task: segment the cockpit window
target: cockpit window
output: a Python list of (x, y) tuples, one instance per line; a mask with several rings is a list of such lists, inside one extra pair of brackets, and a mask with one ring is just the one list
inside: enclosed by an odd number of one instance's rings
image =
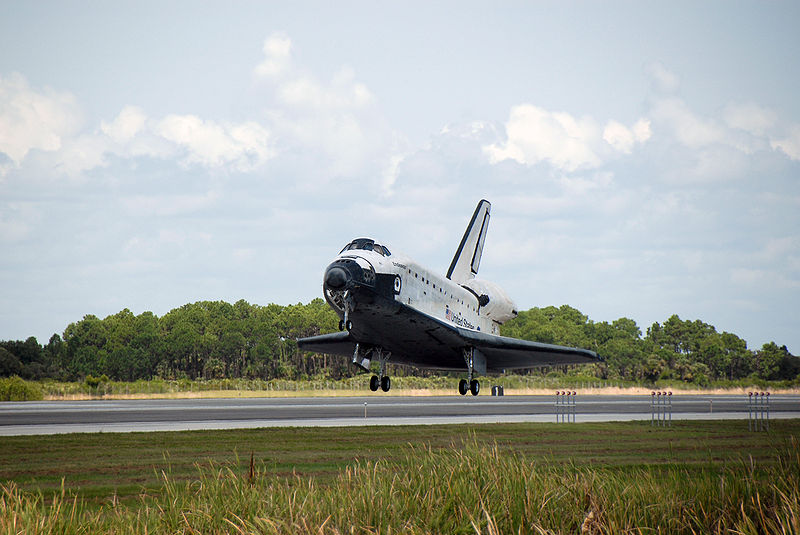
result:
[(346, 251), (357, 250), (373, 251), (384, 256), (390, 256), (391, 254), (386, 248), (374, 242), (374, 240), (366, 238), (360, 238), (355, 240), (354, 240), (344, 247), (340, 252), (340, 254)]

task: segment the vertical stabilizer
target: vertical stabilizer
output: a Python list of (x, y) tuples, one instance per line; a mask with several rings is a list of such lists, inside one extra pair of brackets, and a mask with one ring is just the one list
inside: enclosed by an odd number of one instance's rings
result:
[(460, 284), (474, 278), (478, 271), (489, 222), (491, 204), (486, 200), (481, 200), (478, 204), (453, 259), (447, 274), (447, 278)]

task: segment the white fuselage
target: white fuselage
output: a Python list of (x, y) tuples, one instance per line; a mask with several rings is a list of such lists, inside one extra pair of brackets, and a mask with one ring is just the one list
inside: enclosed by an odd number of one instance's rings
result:
[(487, 316), (479, 305), (478, 299), (474, 293), (444, 277), (435, 273), (402, 254), (392, 254), (388, 256), (374, 251), (357, 249), (343, 251), (335, 260), (352, 259), (361, 264), (365, 261), (373, 268), (375, 273), (400, 277), (400, 289), (394, 296), (394, 300), (441, 321), (451, 323), (461, 328), (493, 334), (499, 334), (500, 323)]

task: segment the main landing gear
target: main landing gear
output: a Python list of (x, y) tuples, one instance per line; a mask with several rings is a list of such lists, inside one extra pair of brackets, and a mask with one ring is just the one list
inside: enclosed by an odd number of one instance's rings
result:
[(480, 384), (478, 380), (474, 379), (469, 381), (466, 379), (461, 379), (459, 383), (458, 390), (461, 395), (465, 395), (468, 391), (474, 396), (478, 395), (480, 388)]
[(386, 373), (386, 365), (392, 353), (383, 351), (379, 346), (367, 351), (366, 356), (359, 357), (359, 347), (357, 343), (355, 351), (353, 362), (355, 364), (365, 371), (369, 371), (369, 365), (371, 358), (377, 358), (380, 365), (380, 370), (379, 375), (372, 375), (370, 379), (369, 387), (371, 391), (376, 392), (379, 388), (384, 392), (388, 392), (391, 387), (391, 379)]
[(380, 379), (377, 375), (373, 375), (370, 380), (370, 390), (374, 392), (380, 387), (383, 392), (389, 392), (391, 385), (391, 381), (390, 376), (382, 375)]
[(466, 348), (463, 350), (463, 354), (468, 370), (468, 375), (467, 379), (461, 379), (458, 388), (459, 393), (463, 396), (469, 391), (473, 396), (477, 396), (480, 390), (480, 384), (478, 380), (473, 378), (474, 366), (474, 357), (473, 348)]

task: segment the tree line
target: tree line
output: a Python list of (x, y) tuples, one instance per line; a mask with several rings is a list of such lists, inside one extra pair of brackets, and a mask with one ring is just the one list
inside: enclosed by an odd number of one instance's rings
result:
[(787, 381), (800, 380), (800, 357), (791, 355), (786, 347), (770, 341), (755, 351), (748, 348), (745, 340), (732, 333), (718, 332), (714, 326), (698, 320), (682, 320), (675, 314), (662, 323), (653, 323), (644, 334), (634, 320), (622, 317), (612, 322), (594, 322), (575, 308), (564, 305), (560, 307), (533, 308), (520, 313), (518, 317), (503, 326), (503, 335), (531, 340), (593, 349), (606, 360), (594, 366), (594, 374), (599, 378), (651, 382), (663, 379), (705, 385), (712, 381), (735, 381), (750, 378)]
[[(160, 317), (148, 311), (135, 316), (128, 308), (102, 319), (90, 314), (66, 327), (62, 335), (54, 334), (43, 347), (33, 336), (24, 341), (0, 341), (0, 377), (17, 376), (27, 379), (81, 380), (104, 375), (113, 380), (204, 378), (301, 379), (325, 374), (335, 380), (356, 374), (347, 359), (298, 351), (296, 338), (337, 331), (339, 319), (321, 298), (306, 304), (261, 306), (241, 300), (233, 304), (221, 301), (202, 301), (177, 308)], [(704, 385), (711, 381), (752, 379), (800, 381), (800, 358), (790, 354), (786, 347), (770, 342), (752, 351), (743, 339), (699, 320), (685, 321), (674, 315), (662, 323), (655, 322), (644, 335), (633, 319), (621, 318), (612, 322), (594, 322), (578, 310), (566, 305), (558, 307), (531, 308), (503, 326), (501, 334), (535, 341), (595, 349), (606, 361), (584, 367), (598, 378), (653, 382), (663, 378)], [(406, 368), (400, 373), (426, 375), (430, 373)]]

